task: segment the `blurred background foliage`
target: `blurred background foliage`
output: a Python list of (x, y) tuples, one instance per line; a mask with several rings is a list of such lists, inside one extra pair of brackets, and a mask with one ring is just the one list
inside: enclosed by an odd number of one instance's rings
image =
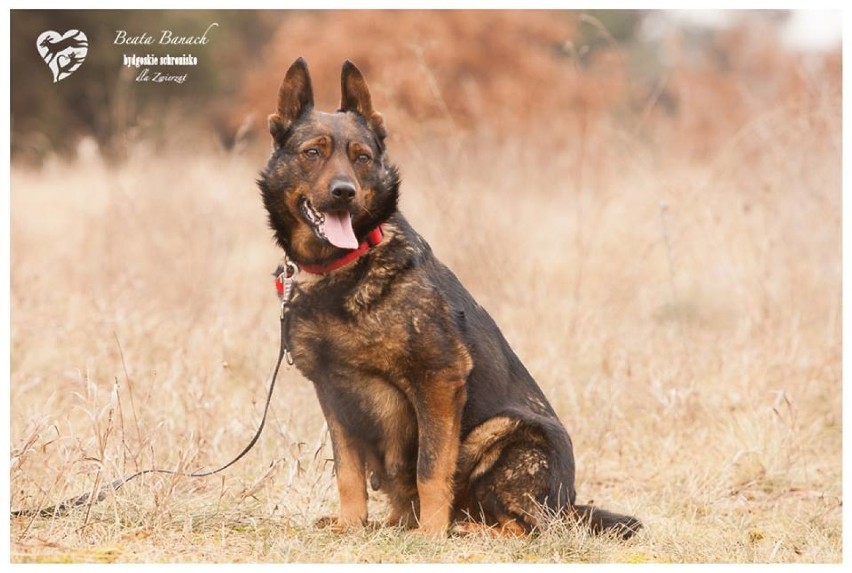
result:
[[(666, 130), (690, 130), (697, 154), (731, 136), (754, 110), (783, 98), (801, 97), (814, 82), (839, 90), (840, 48), (815, 55), (791, 55), (782, 44), (778, 29), (790, 16), (785, 11), (740, 11), (730, 25), (710, 28), (668, 18), (667, 12), (616, 10), (568, 11), (265, 11), (13, 10), (11, 20), (11, 159), (38, 164), (50, 155), (73, 156), (80, 141), (94, 142), (105, 158), (124, 159), (131, 143), (145, 141), (154, 146), (182, 135), (191, 145), (194, 137), (204, 137), (229, 150), (254, 141), (266, 144), (265, 121), (284, 70), (297, 56), (306, 56), (314, 79), (317, 104), (327, 109), (337, 106), (340, 63), (351, 58), (366, 73), (378, 105), (398, 134), (415, 127), (419, 134), (461, 134), (474, 127), (504, 138), (543, 127), (555, 138), (581, 138), (594, 123), (613, 121), (652, 140)], [(90, 39), (87, 60), (73, 75), (55, 85), (34, 44), (41, 31), (56, 30), (82, 29)], [(139, 69), (122, 67), (123, 54), (196, 55), (197, 67), (159, 69), (190, 75), (185, 84), (135, 82)], [(117, 30), (157, 37), (165, 28), (180, 36), (200, 35), (215, 21), (205, 46), (114, 45)]]

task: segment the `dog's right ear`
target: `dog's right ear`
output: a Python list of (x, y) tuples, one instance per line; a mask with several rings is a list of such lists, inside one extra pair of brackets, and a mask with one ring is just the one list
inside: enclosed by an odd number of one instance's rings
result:
[(295, 120), (303, 113), (313, 107), (314, 102), (311, 82), (306, 62), (300, 56), (290, 67), (286, 73), (279, 90), (277, 106), (277, 111), (268, 117), (269, 128), (276, 145), (282, 145), (287, 132)]

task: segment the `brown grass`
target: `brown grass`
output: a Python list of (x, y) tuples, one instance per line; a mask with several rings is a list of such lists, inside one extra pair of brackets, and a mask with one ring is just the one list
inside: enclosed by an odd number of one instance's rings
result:
[[(579, 500), (638, 515), (648, 530), (628, 544), (559, 526), (528, 539), (456, 538), (435, 542), (396, 530), (372, 530), (340, 536), (312, 528), (313, 521), (337, 508), (330, 449), (312, 387), (293, 368), (284, 371), (263, 439), (246, 459), (220, 476), (202, 479), (148, 475), (94, 505), (59, 519), (19, 518), (10, 523), (13, 562), (222, 562), (226, 561), (437, 562), (497, 561), (672, 562), (839, 562), (841, 558), (841, 433), (840, 96), (836, 83), (799, 82), (750, 100), (725, 90), (712, 107), (686, 99), (675, 117), (644, 116), (641, 107), (622, 122), (610, 115), (573, 117), (584, 137), (517, 129), (508, 137), (457, 126), (441, 138), (395, 131), (389, 145), (404, 174), (402, 210), (496, 320), (566, 423), (576, 446)], [(214, 149), (152, 151), (141, 141), (126, 164), (110, 167), (95, 156), (33, 170), (13, 165), (11, 207), (11, 498), (13, 508), (46, 506), (144, 467), (213, 468), (241, 450), (259, 421), (265, 384), (277, 351), (277, 307), (270, 274), (278, 259), (253, 180), (267, 153), (258, 147), (233, 156)], [(712, 75), (685, 77), (671, 84), (698, 94)], [(728, 99), (739, 102), (736, 114), (711, 121), (706, 116)], [(553, 125), (571, 110), (546, 108)], [(382, 499), (371, 500), (372, 516), (382, 515)], [(317, 92), (337, 88), (317, 80)], [(703, 145), (699, 127), (713, 131)], [(396, 117), (385, 112), (393, 132)]]

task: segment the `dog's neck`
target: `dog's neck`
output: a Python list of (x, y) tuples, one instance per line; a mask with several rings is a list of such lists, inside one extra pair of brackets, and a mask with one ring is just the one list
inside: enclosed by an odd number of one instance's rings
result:
[(381, 224), (369, 233), (364, 241), (361, 242), (358, 248), (350, 250), (340, 257), (329, 262), (323, 265), (317, 265), (297, 263), (300, 270), (313, 274), (321, 275), (329, 273), (342, 267), (364, 255), (372, 248), (381, 243), (384, 235)]

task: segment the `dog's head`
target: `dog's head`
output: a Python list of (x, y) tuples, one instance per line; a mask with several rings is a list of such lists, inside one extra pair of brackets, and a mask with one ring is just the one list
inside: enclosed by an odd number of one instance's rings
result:
[(358, 246), (372, 230), (397, 210), (399, 179), (398, 171), (385, 157), (385, 131), (382, 116), (373, 109), (370, 92), (363, 75), (349, 60), (343, 64), (341, 78), (342, 93), (340, 110), (332, 114), (314, 110), (312, 86), (306, 63), (300, 57), (289, 67), (279, 90), (276, 112), (268, 116), (274, 150), (258, 182), (276, 241), (298, 263), (323, 264)]

